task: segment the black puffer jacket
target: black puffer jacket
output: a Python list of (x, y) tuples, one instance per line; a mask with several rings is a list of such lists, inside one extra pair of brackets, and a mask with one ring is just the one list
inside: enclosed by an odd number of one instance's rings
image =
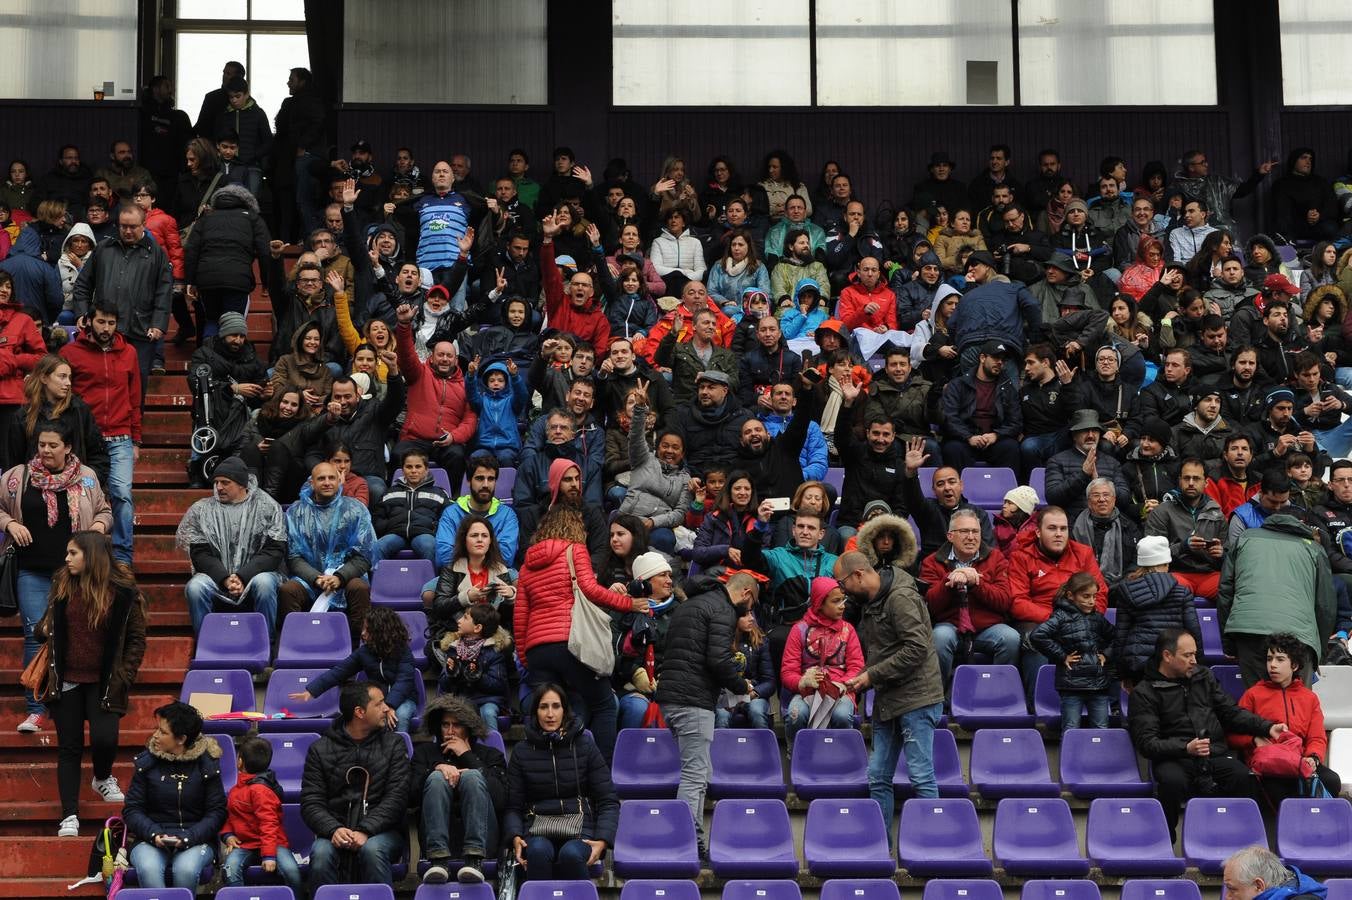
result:
[(307, 449), (305, 461), (307, 470), (324, 459), (320, 444), (325, 435), (340, 439), (352, 450), (352, 470), (361, 476), (375, 476), (384, 478), (386, 471), (384, 452), (386, 435), (391, 425), (404, 408), (407, 392), (403, 377), (391, 374), (388, 379), (386, 395), (382, 400), (369, 399), (361, 400), (352, 416), (331, 421), (326, 413), (313, 417), (292, 434), (299, 434), (298, 445)]
[(676, 408), (672, 427), (683, 435), (687, 454), (687, 462), (693, 474), (702, 476), (707, 469), (732, 463), (737, 456), (740, 448), (741, 427), (750, 414), (741, 408), (731, 394), (722, 407), (712, 410), (703, 409), (694, 401)]
[[(360, 742), (354, 740), (339, 720), (309, 748), (303, 773), (300, 803), (302, 819), (317, 837), (330, 838), (338, 828), (348, 827), (372, 836), (404, 827), (410, 800), (409, 779), (410, 770), (403, 738), (398, 733), (382, 729), (375, 731)], [(366, 792), (367, 806), (365, 813), (361, 813), (364, 778), (353, 772), (353, 785), (347, 783), (347, 773), (355, 765), (364, 768), (369, 775), (369, 788)]]
[(248, 293), (254, 289), (253, 263), (256, 259), (262, 271), (270, 257), (269, 232), (260, 215), (257, 201), (243, 185), (227, 184), (218, 188), (211, 200), (211, 210), (197, 219), (183, 247), (185, 282), (201, 289), (224, 290)]
[(181, 754), (169, 754), (149, 747), (135, 758), (133, 775), (122, 814), (130, 834), (141, 841), (150, 841), (156, 833), (182, 837), (189, 845), (214, 844), (226, 818), (226, 799), (221, 780), (220, 748), (214, 738), (201, 735)]
[(435, 485), (430, 478), (417, 488), (411, 488), (403, 481), (394, 482), (384, 496), (372, 506), (371, 515), (376, 535), (380, 537), (391, 534), (398, 534), (407, 541), (419, 536), (436, 534), (442, 511), (450, 499), (442, 488)]
[[(1115, 634), (1113, 625), (1099, 612), (1083, 613), (1068, 598), (1058, 598), (1051, 616), (1030, 634), (1030, 644), (1056, 667), (1055, 687), (1059, 691), (1106, 692), (1114, 682), (1111, 672), (1111, 656)], [(1067, 656), (1080, 653), (1080, 661), (1069, 669), (1064, 663)], [(1099, 653), (1108, 660), (1104, 665), (1099, 663)]]
[(588, 840), (602, 840), (613, 847), (618, 826), (620, 803), (612, 782), (609, 768), (591, 737), (584, 733), (581, 721), (571, 717), (560, 732), (544, 733), (533, 719), (526, 720), (524, 739), (515, 745), (507, 770), (508, 798), (503, 823), (503, 840), (508, 843), (517, 836), (527, 837), (531, 813), (552, 814), (577, 812), (577, 797), (583, 797), (584, 811), (581, 838)]
[(658, 702), (713, 710), (721, 689), (726, 688), (735, 694), (745, 693), (746, 681), (739, 673), (731, 651), (732, 637), (738, 615), (723, 584), (713, 579), (694, 579), (686, 585), (687, 599), (678, 605), (671, 615), (656, 696)]
[(1182, 679), (1164, 678), (1153, 661), (1148, 667), (1145, 676), (1132, 693), (1128, 724), (1133, 744), (1138, 753), (1153, 762), (1187, 758), (1186, 745), (1196, 737), (1210, 738), (1212, 756), (1230, 753), (1226, 738), (1226, 733), (1239, 733), (1267, 737), (1273, 723), (1239, 706), (1221, 687), (1208, 668), (1198, 666)]
[(1121, 678), (1140, 681), (1153, 653), (1157, 637), (1164, 628), (1184, 628), (1201, 644), (1200, 627), (1191, 592), (1167, 573), (1152, 572), (1119, 583), (1110, 589), (1110, 605), (1117, 609), (1116, 635), (1112, 655)]

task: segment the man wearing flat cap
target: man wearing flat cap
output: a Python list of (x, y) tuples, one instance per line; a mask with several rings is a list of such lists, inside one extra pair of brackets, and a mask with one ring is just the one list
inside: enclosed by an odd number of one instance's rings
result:
[(1119, 508), (1129, 509), (1131, 501), (1131, 490), (1119, 463), (1111, 453), (1099, 451), (1103, 428), (1095, 411), (1082, 409), (1075, 412), (1070, 425), (1072, 447), (1055, 455), (1048, 460), (1046, 470), (1046, 498), (1048, 503), (1063, 507), (1071, 523), (1086, 507), (1086, 490), (1092, 480), (1099, 478), (1110, 479), (1116, 490), (1116, 501)]

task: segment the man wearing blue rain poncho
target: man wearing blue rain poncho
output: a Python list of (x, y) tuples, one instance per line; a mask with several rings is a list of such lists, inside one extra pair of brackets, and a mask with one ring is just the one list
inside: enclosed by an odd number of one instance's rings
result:
[(314, 467), (308, 484), (303, 487), (299, 499), (287, 510), (288, 564), (293, 577), (278, 590), (278, 633), (287, 614), (299, 610), (333, 610), (346, 612), (354, 646), (358, 644), (370, 602), (370, 588), (367, 578), (376, 538), (368, 510), (359, 501), (342, 495), (342, 480), (334, 465), (321, 463)]

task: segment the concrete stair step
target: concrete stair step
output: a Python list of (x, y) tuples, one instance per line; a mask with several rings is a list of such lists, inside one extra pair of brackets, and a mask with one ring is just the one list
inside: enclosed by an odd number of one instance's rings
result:
[[(12, 736), (22, 738), (24, 742), (10, 741), (0, 741), (0, 747), (15, 746), (44, 746), (42, 738), (48, 738), (47, 743), (54, 748), (56, 739), (54, 726), (49, 722), (45, 731), (32, 735), (22, 735), (12, 729), (26, 716), (26, 709), (16, 680), (10, 680), (3, 686), (6, 694), (0, 697), (0, 738)], [(122, 732), (139, 729), (143, 734), (139, 742), (143, 743), (155, 726), (154, 710), (178, 698), (178, 690), (166, 691), (163, 687), (145, 690), (138, 686), (133, 688), (127, 713), (121, 720)]]
[(133, 488), (133, 504), (138, 513), (151, 512), (173, 512), (181, 515), (194, 502), (210, 495), (210, 491), (205, 489), (175, 489)]
[[(101, 883), (83, 886), (73, 891), (67, 891), (68, 885), (83, 876), (82, 872), (69, 878), (52, 877), (42, 878), (8, 878), (0, 883), (0, 898), (21, 898), (28, 900), (33, 898), (76, 897), (103, 897), (107, 895)], [(92, 829), (88, 838), (63, 839), (71, 849), (83, 841), (84, 845), (92, 843)]]
[[(163, 685), (180, 686), (192, 654), (193, 642), (192, 637), (156, 635), (147, 636), (145, 654), (136, 682), (138, 686)], [(0, 641), (0, 681), (16, 685), (23, 668), (21, 640)], [(7, 795), (0, 789), (0, 799)]]
[[(49, 801), (55, 804), (58, 791), (58, 784), (54, 757), (48, 761), (0, 761), (0, 796), (8, 799), (0, 804), (0, 819), (14, 820), (20, 817), (21, 810), (10, 808), (16, 804), (31, 804)], [(93, 774), (92, 762), (86, 752), (81, 771), (81, 812), (85, 813), (85, 806), (104, 802), (90, 785)], [(124, 791), (128, 789), (134, 769), (130, 757), (120, 753), (113, 767), (113, 775), (117, 777)], [(93, 821), (92, 812), (86, 817)]]

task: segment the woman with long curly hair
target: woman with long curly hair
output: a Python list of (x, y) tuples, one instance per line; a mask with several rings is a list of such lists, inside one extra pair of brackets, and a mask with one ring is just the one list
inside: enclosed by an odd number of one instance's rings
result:
[(58, 743), (57, 778), (63, 817), (58, 835), (78, 835), (79, 800), (85, 724), (89, 727), (94, 789), (104, 801), (121, 802), (125, 797), (111, 769), (117, 752), (120, 718), (127, 712), (129, 691), (136, 679), (145, 649), (146, 602), (129, 567), (112, 558), (110, 541), (103, 532), (84, 530), (73, 533), (64, 545), (64, 565), (53, 574), (47, 609), (37, 630), (37, 639), (49, 644), (50, 693), (45, 698), (56, 728)]
[(362, 627), (361, 643), (353, 653), (324, 673), (311, 681), (307, 690), (291, 694), (289, 699), (304, 702), (350, 680), (359, 672), (363, 672), (368, 680), (385, 686), (387, 710), (385, 726), (409, 734), (412, 717), (417, 713), (417, 698), (414, 679), (421, 677), (413, 661), (408, 630), (403, 621), (393, 609), (383, 606), (373, 606)]

